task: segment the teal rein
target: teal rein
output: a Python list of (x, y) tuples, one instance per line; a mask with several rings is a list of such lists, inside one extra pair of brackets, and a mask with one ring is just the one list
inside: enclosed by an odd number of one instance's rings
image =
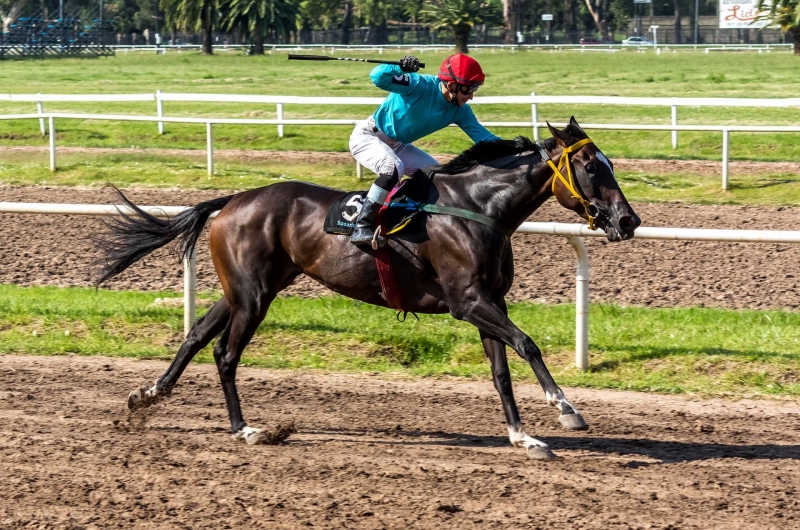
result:
[(394, 202), (389, 205), (390, 208), (402, 208), (412, 211), (420, 211), (432, 214), (448, 215), (468, 219), (488, 226), (496, 230), (505, 235), (510, 233), (511, 231), (501, 223), (485, 215), (460, 208), (442, 206), (414, 201), (410, 199), (406, 198), (401, 202)]

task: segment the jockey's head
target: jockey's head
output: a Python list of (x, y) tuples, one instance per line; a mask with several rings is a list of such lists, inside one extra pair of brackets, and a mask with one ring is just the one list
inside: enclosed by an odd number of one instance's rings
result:
[(473, 98), (473, 94), (484, 82), (485, 76), (478, 62), (467, 55), (457, 53), (445, 59), (440, 68), (438, 75), (439, 80), (443, 83), (445, 97), (452, 103), (460, 107)]

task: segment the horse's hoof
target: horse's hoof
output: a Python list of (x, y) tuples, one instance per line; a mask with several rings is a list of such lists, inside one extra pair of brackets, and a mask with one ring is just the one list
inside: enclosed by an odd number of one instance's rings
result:
[(263, 442), (263, 433), (261, 429), (252, 428), (252, 427), (245, 426), (245, 427), (232, 435), (235, 440), (243, 441), (249, 445), (255, 445)]
[(558, 458), (548, 447), (530, 446), (527, 451), (529, 458), (537, 460), (554, 460)]
[(289, 422), (291, 423), (278, 425), (273, 431), (268, 431), (247, 426), (232, 435), (234, 439), (243, 441), (249, 445), (277, 445), (282, 443), (292, 434), (297, 433), (294, 422)]
[(588, 430), (588, 425), (580, 414), (575, 413), (573, 414), (563, 414), (559, 416), (559, 420), (562, 425), (568, 429), (573, 430)]
[(142, 407), (142, 388), (140, 387), (130, 392), (127, 401), (127, 408), (130, 410), (135, 410)]

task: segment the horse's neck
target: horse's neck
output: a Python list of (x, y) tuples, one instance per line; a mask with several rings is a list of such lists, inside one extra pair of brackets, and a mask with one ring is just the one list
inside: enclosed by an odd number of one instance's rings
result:
[(505, 167), (499, 168), (483, 165), (478, 166), (468, 172), (449, 176), (443, 180), (452, 196), (446, 199), (449, 206), (453, 200), (459, 203), (465, 208), (483, 213), (507, 226), (516, 228), (523, 222), (552, 195), (548, 182), (553, 173), (545, 161), (539, 161), (539, 156), (519, 157), (519, 164), (515, 167)]

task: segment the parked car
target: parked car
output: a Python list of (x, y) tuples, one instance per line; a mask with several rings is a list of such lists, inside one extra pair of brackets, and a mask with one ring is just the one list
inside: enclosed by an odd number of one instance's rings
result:
[(582, 45), (594, 45), (607, 44), (609, 43), (604, 40), (599, 38), (593, 37), (584, 37), (580, 39), (579, 44)]
[(634, 36), (626, 39), (622, 41), (622, 45), (637, 46), (653, 45), (653, 42), (643, 37), (639, 36)]

